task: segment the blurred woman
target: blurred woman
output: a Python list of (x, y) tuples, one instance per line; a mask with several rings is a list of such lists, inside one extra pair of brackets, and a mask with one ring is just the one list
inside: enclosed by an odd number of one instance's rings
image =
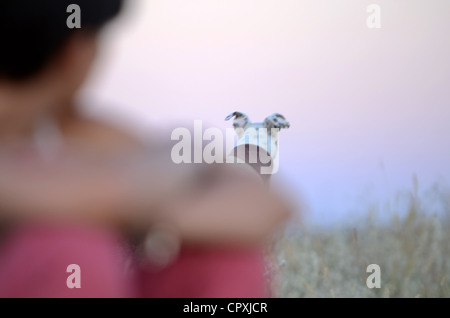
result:
[[(7, 0), (0, 2), (0, 37), (3, 43), (0, 53), (0, 223), (2, 230), (0, 245), (0, 297), (265, 297), (262, 271), (261, 246), (289, 215), (289, 208), (279, 196), (267, 189), (255, 171), (245, 165), (212, 165), (178, 166), (171, 163), (169, 147), (156, 143), (144, 144), (127, 132), (85, 117), (77, 112), (75, 96), (87, 77), (97, 55), (99, 34), (104, 25), (121, 11), (121, 0), (44, 0), (40, 1)], [(67, 6), (78, 3), (82, 11), (82, 29), (70, 29), (66, 26)], [(81, 270), (81, 288), (69, 288), (67, 267), (75, 263)]]

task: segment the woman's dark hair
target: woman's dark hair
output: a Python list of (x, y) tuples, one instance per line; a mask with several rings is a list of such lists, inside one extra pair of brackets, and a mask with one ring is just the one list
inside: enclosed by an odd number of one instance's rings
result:
[[(120, 12), (124, 0), (0, 0), (0, 78), (18, 81), (27, 79), (41, 71), (52, 58), (62, 49), (74, 32), (90, 32), (99, 30), (102, 26)], [(69, 29), (66, 22), (71, 13), (66, 10), (70, 4), (77, 4), (81, 9), (81, 29)]]

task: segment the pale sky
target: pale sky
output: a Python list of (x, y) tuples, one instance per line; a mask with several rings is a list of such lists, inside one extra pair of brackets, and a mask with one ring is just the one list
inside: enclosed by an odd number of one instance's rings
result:
[[(192, 128), (195, 118), (225, 130), (231, 124), (222, 120), (230, 113), (237, 110), (245, 112), (257, 122), (276, 111), (285, 115), (291, 123), (291, 130), (283, 131), (280, 140), (280, 174), (274, 178), (287, 181), (296, 195), (307, 206), (310, 216), (317, 221), (341, 220), (349, 217), (349, 211), (365, 212), (368, 203), (395, 199), (397, 191), (411, 189), (413, 173), (417, 175), (420, 187), (424, 189), (436, 181), (449, 186), (450, 169), (450, 0), (385, 0), (381, 1), (337, 0), (133, 0), (121, 18), (105, 34), (102, 54), (97, 68), (83, 96), (96, 105), (89, 110), (146, 134), (154, 128), (181, 124)], [(367, 6), (373, 2), (381, 6), (381, 29), (370, 29), (366, 26)]]

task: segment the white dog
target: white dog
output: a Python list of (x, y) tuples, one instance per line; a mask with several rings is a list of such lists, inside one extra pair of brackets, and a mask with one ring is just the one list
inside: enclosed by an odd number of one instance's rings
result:
[[(233, 126), (239, 139), (237, 145), (246, 144), (251, 144), (259, 146), (268, 151), (272, 158), (275, 158), (278, 144), (278, 133), (280, 129), (286, 129), (290, 128), (290, 124), (282, 114), (275, 113), (265, 118), (264, 122), (254, 123), (250, 120), (249, 116), (241, 112), (235, 112), (226, 117), (226, 121), (230, 120), (234, 118)], [(259, 132), (260, 128), (266, 128), (265, 132)], [(266, 138), (261, 138), (263, 133), (267, 133)], [(270, 144), (274, 144), (276, 147), (271, 149)], [(248, 136), (246, 141), (245, 136)], [(268, 137), (270, 132), (270, 138)]]
[[(269, 116), (262, 122), (254, 123), (250, 120), (249, 116), (241, 112), (235, 112), (227, 116), (225, 120), (230, 120), (234, 118), (233, 126), (238, 137), (237, 147), (245, 145), (253, 145), (265, 150), (270, 157), (272, 162), (274, 162), (278, 154), (278, 138), (280, 129), (286, 129), (290, 127), (290, 124), (283, 115), (276, 113)], [(228, 156), (237, 158), (237, 161), (242, 163), (247, 162), (238, 156), (234, 152)]]

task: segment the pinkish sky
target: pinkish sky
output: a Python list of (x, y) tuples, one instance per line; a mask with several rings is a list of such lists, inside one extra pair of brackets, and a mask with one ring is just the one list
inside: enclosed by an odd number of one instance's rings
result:
[[(436, 181), (448, 186), (450, 175), (450, 0), (372, 0), (133, 0), (124, 15), (106, 32), (100, 62), (84, 92), (84, 98), (95, 104), (90, 110), (144, 134), (155, 128), (181, 124), (191, 128), (196, 118), (223, 129), (231, 126), (222, 120), (235, 109), (245, 112), (258, 122), (273, 112), (280, 112), (290, 120), (292, 129), (282, 132), (280, 143), (281, 167), (276, 179), (287, 181), (296, 195), (307, 205), (312, 219), (320, 221), (338, 220), (349, 217), (349, 211), (364, 210), (368, 203), (395, 199), (397, 191), (411, 189), (413, 173), (418, 176), (420, 186), (423, 190)], [(366, 26), (367, 6), (374, 2), (381, 6), (382, 29), (370, 29)]]

